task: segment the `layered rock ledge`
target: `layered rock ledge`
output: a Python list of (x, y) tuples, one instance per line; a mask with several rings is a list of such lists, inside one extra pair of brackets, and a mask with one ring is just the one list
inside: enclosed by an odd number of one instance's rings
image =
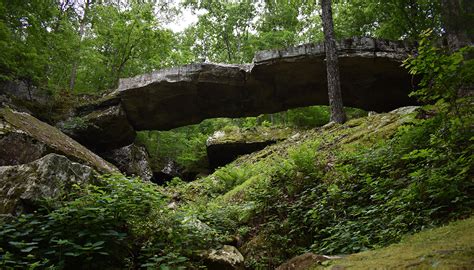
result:
[(289, 128), (274, 128), (259, 127), (245, 130), (216, 131), (212, 136), (207, 139), (206, 146), (207, 155), (210, 168), (213, 169), (226, 165), (242, 155), (249, 154), (260, 150), (279, 141), (282, 141), (290, 137), (293, 131)]
[(14, 111), (8, 108), (0, 108), (0, 166), (11, 165), (18, 165), (31, 162), (50, 153), (55, 153), (66, 156), (74, 161), (82, 163), (92, 167), (103, 173), (117, 173), (118, 169), (114, 166), (101, 158), (79, 143), (66, 135), (56, 128), (45, 123), (26, 113)]
[[(172, 68), (164, 69), (131, 78), (121, 79), (117, 90), (112, 94), (113, 102), (108, 106), (102, 102), (100, 106), (92, 106), (93, 110), (85, 119), (89, 128), (72, 132), (74, 138), (90, 147), (103, 151), (131, 144), (137, 130), (167, 130), (186, 125), (198, 123), (206, 118), (255, 116), (264, 113), (271, 113), (304, 106), (328, 104), (324, 44), (306, 44), (300, 46), (277, 50), (269, 50), (256, 53), (253, 63), (237, 65), (230, 64), (198, 63)], [(403, 42), (365, 38), (352, 38), (337, 43), (339, 58), (342, 93), (345, 106), (380, 112), (415, 104), (414, 100), (407, 96), (414, 86), (414, 80), (400, 64), (414, 48)], [(117, 108), (121, 110), (114, 110), (110, 107)]]
[[(226, 64), (200, 63), (156, 71), (151, 73), (120, 80), (118, 91), (122, 105), (132, 126), (137, 130), (166, 130), (185, 125), (197, 123), (206, 118), (255, 116), (264, 113), (271, 113), (302, 106), (328, 104), (324, 44), (307, 44), (291, 48), (258, 52), (255, 56), (253, 64), (232, 65)], [(414, 104), (408, 95), (412, 88), (412, 79), (406, 70), (400, 66), (401, 61), (406, 58), (411, 49), (407, 43), (367, 38), (353, 38), (338, 43), (338, 49), (344, 105), (374, 111), (388, 111), (398, 107)]]

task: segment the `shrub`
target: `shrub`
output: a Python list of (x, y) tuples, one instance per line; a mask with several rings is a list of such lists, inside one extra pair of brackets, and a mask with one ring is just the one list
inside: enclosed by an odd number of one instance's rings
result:
[(140, 267), (177, 267), (190, 265), (189, 259), (199, 250), (208, 248), (215, 243), (215, 234), (213, 230), (200, 230), (194, 227), (185, 213), (172, 211), (165, 207), (167, 203), (151, 184), (146, 184), (137, 179), (129, 179), (119, 175), (103, 178), (104, 186), (88, 186), (85, 195), (66, 203), (57, 209), (49, 211), (45, 208), (33, 214), (24, 215), (8, 220), (3, 220), (0, 235), (1, 256), (0, 265), (4, 268), (48, 267), (58, 269), (103, 269), (126, 266), (131, 268)]

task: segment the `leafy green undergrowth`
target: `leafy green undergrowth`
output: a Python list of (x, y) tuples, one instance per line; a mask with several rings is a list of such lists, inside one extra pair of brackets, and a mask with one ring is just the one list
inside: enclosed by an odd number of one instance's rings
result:
[(409, 268), (424, 269), (470, 269), (474, 264), (474, 218), (470, 218), (466, 220), (454, 222), (442, 227), (423, 231), (419, 233), (409, 236), (403, 238), (401, 243), (377, 250), (363, 252), (349, 256), (340, 260), (328, 261), (328, 265), (322, 266), (315, 266), (312, 270), (323, 269), (339, 269), (343, 267), (349, 269), (405, 269)]
[(252, 155), (243, 157), (207, 177), (188, 184), (176, 184), (164, 191), (180, 198), (182, 210), (192, 213), (230, 239), (236, 239), (246, 259), (247, 267), (255, 269), (272, 269), (285, 260), (306, 251), (311, 251), (321, 254), (348, 254), (379, 247), (398, 242), (404, 234), (445, 223), (450, 220), (470, 216), (474, 205), (473, 160), (472, 149), (472, 114), (468, 106), (464, 106), (466, 111), (458, 115), (437, 113), (430, 106), (417, 113), (394, 113), (375, 115), (350, 121), (343, 125), (330, 124), (319, 129), (301, 133), (293, 138)]
[[(321, 126), (329, 122), (329, 106), (309, 106), (289, 110), (272, 114), (263, 114), (257, 117), (248, 117), (231, 119), (225, 118), (207, 119), (198, 124), (186, 126), (167, 131), (144, 131), (138, 132), (136, 143), (145, 146), (151, 158), (151, 165), (154, 170), (159, 171), (165, 166), (168, 160), (173, 160), (182, 168), (186, 171), (196, 172), (205, 171), (209, 166), (207, 162), (206, 141), (215, 131), (222, 130), (227, 134), (226, 138), (232, 140), (243, 140), (247, 139), (256, 140), (265, 140), (272, 139), (279, 140), (286, 137), (292, 130), (313, 128)], [(345, 107), (349, 119), (367, 116), (367, 112), (360, 109)], [(82, 124), (77, 121), (73, 125)], [(251, 136), (246, 139), (246, 135)]]
[[(43, 208), (34, 213), (12, 218), (0, 220), (0, 269), (32, 269), (36, 268), (63, 269), (183, 269), (200, 264), (195, 255), (201, 250), (207, 249), (217, 243), (217, 234), (213, 229), (200, 226), (197, 220), (183, 212), (170, 210), (162, 195), (156, 191), (154, 185), (142, 182), (138, 179), (129, 179), (119, 175), (102, 178), (102, 186), (90, 186), (85, 190), (78, 190), (81, 195), (55, 209)], [(194, 258), (194, 263), (190, 264), (190, 258)]]
[(426, 107), (416, 112), (411, 108), (352, 120), (343, 125), (330, 124), (317, 129), (302, 131), (286, 140), (256, 153), (242, 157), (206, 177), (187, 184), (176, 179), (164, 187), (121, 176), (109, 176), (102, 179), (102, 185), (79, 190), (75, 199), (53, 208), (47, 202), (37, 212), (22, 216), (0, 219), (0, 269), (26, 268), (77, 269), (143, 268), (158, 269), (199, 268), (202, 264), (201, 252), (225, 244), (235, 244), (244, 255), (248, 269), (273, 269), (287, 259), (307, 251), (323, 254), (350, 254), (395, 243), (404, 235), (471, 215), (474, 203), (472, 127), (474, 115), (470, 106), (460, 106), (458, 113), (437, 113), (438, 107)]

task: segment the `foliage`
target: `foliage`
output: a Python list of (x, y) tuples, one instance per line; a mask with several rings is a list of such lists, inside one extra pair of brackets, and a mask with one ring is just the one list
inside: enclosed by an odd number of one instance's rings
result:
[[(87, 73), (88, 76), (94, 76), (100, 89), (105, 89), (116, 87), (120, 77), (128, 77), (147, 72), (165, 66), (165, 59), (171, 49), (171, 34), (165, 30), (161, 29), (154, 15), (154, 7), (151, 3), (139, 4), (132, 3), (129, 10), (122, 10), (112, 5), (98, 5), (93, 8), (91, 17), (91, 29), (96, 36), (88, 37), (88, 40), (95, 49), (95, 53), (100, 65), (92, 67), (85, 66), (79, 71), (86, 72), (93, 69), (93, 73)], [(88, 80), (87, 77), (83, 79), (87, 81), (92, 81), (92, 78)], [(81, 78), (83, 72), (77, 75)], [(103, 74), (98, 78), (97, 73)], [(94, 61), (90, 64), (95, 65)], [(85, 85), (84, 88), (91, 86)], [(84, 62), (85, 65), (89, 63)]]
[[(75, 5), (75, 1), (5, 1), (0, 1), (0, 10), (4, 11), (0, 17), (1, 54), (0, 67), (0, 79), (5, 80), (20, 79), (30, 84), (46, 88), (56, 93), (69, 90), (71, 79), (76, 79), (75, 92), (96, 92), (115, 87), (120, 77), (132, 76), (175, 63), (170, 59), (171, 51), (172, 33), (161, 28), (155, 13), (156, 6), (151, 3), (140, 3), (128, 0), (125, 7), (118, 3), (108, 2), (84, 1)], [(166, 11), (166, 6), (161, 8)]]
[(426, 29), (431, 28), (439, 35), (442, 31), (441, 24), (441, 6), (440, 1), (430, 0), (415, 0), (411, 1), (389, 0), (385, 1), (369, 0), (344, 0), (335, 2), (335, 22), (336, 34), (340, 37), (363, 36), (372, 36), (396, 40), (400, 39), (417, 40), (419, 35)]
[(197, 10), (205, 9), (207, 12), (200, 15), (198, 24), (192, 28), (191, 32), (198, 41), (194, 48), (195, 54), (203, 58), (213, 61), (221, 61), (231, 63), (237, 63), (251, 60), (253, 56), (253, 52), (248, 50), (251, 22), (255, 15), (255, 5), (250, 1), (231, 1), (227, 2), (221, 1), (185, 1), (186, 6), (192, 7)]
[[(330, 268), (330, 265), (336, 265), (353, 269), (404, 269), (412, 267), (416, 261), (416, 268), (422, 269), (439, 268), (469, 268), (472, 263), (470, 260), (474, 254), (473, 248), (474, 242), (474, 218), (471, 217), (465, 220), (455, 221), (441, 227), (427, 230), (413, 235), (408, 235), (404, 237), (400, 243), (391, 245), (385, 248), (351, 255), (342, 259), (328, 261), (321, 265), (316, 265), (309, 269), (313, 270)], [(456, 252), (443, 252), (448, 250), (456, 250)]]
[[(257, 117), (248, 117), (236, 119), (221, 118), (205, 120), (199, 124), (182, 127), (167, 131), (151, 131), (139, 132), (137, 138), (137, 143), (145, 146), (151, 157), (152, 167), (156, 169), (161, 169), (167, 161), (172, 160), (176, 162), (181, 168), (187, 171), (198, 171), (208, 167), (207, 161), (206, 142), (209, 137), (216, 131), (223, 130), (227, 133), (233, 133), (240, 130), (252, 130), (258, 127), (270, 127), (300, 129), (305, 129), (317, 127), (328, 123), (329, 119), (329, 110), (327, 106), (311, 106), (293, 109), (278, 113), (261, 115)], [(361, 117), (366, 115), (365, 111), (353, 108), (345, 108), (348, 115), (349, 119)], [(79, 125), (78, 121), (73, 121), (67, 125)]]
[[(439, 113), (429, 118), (420, 120), (414, 119), (396, 132), (391, 121), (396, 121), (397, 117), (387, 121), (384, 114), (351, 121), (345, 126), (328, 127), (316, 132), (301, 144), (281, 149), (276, 146), (245, 160), (240, 160), (216, 171), (212, 176), (172, 189), (190, 202), (183, 207), (192, 212), (198, 212), (201, 219), (217, 228), (221, 234), (236, 237), (245, 243), (242, 248), (249, 268), (268, 269), (276, 266), (288, 258), (309, 250), (319, 254), (353, 253), (397, 242), (404, 234), (417, 231), (455, 219), (470, 216), (474, 205), (474, 187), (469, 178), (472, 173), (474, 162), (470, 142), (471, 132), (463, 127), (457, 116)], [(366, 135), (369, 125), (378, 129), (363, 137), (357, 136), (358, 129)], [(472, 122), (469, 112), (463, 111), (463, 118)], [(388, 127), (379, 127), (378, 120)]]
[(420, 88), (410, 94), (417, 97), (424, 102), (445, 102), (453, 109), (457, 109), (455, 104), (459, 102), (459, 95), (463, 89), (471, 87), (474, 83), (474, 61), (472, 57), (474, 50), (472, 46), (463, 48), (458, 51), (450, 53), (441, 48), (434, 46), (433, 41), (430, 39), (432, 35), (432, 30), (426, 30), (421, 36), (417, 54), (410, 57), (404, 62), (404, 66), (409, 69), (411, 74), (421, 76)]
[(151, 184), (147, 184), (138, 179), (128, 179), (119, 175), (102, 178), (103, 186), (90, 186), (85, 190), (86, 194), (71, 201), (56, 209), (42, 209), (38, 212), (1, 221), (0, 242), (1, 250), (0, 263), (3, 269), (46, 267), (57, 269), (99, 269), (128, 266), (132, 268), (139, 267), (154, 269), (158, 266), (162, 269), (189, 266), (189, 257), (194, 256), (197, 250), (208, 248), (213, 242), (214, 234), (212, 230), (205, 231), (197, 229), (183, 213), (175, 212), (168, 209), (162, 195), (157, 192)]
[(197, 125), (193, 125), (182, 127), (169, 131), (153, 131), (139, 132), (137, 138), (137, 143), (145, 146), (151, 158), (152, 166), (158, 169), (164, 165), (168, 160), (173, 160), (181, 167), (191, 171), (207, 167), (206, 139), (210, 136), (217, 130), (224, 128), (226, 126), (233, 126), (231, 119), (208, 119)]

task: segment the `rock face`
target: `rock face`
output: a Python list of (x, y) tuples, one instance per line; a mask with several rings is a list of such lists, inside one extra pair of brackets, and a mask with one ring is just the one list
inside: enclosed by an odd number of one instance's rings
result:
[(215, 250), (216, 249), (211, 250), (204, 255), (204, 263), (209, 270), (244, 270), (244, 258), (237, 248), (227, 245), (223, 245), (222, 248)]
[(152, 170), (150, 166), (148, 154), (144, 147), (133, 144), (117, 149), (105, 152), (100, 154), (106, 160), (117, 166), (120, 171), (125, 174), (131, 176), (139, 176), (143, 180), (148, 181), (152, 179), (153, 175)]
[(0, 214), (15, 214), (32, 209), (39, 200), (44, 199), (58, 199), (71, 191), (74, 184), (83, 184), (92, 182), (94, 180), (95, 172), (91, 167), (73, 162), (63, 156), (55, 154), (49, 154), (39, 159), (27, 164), (12, 166), (0, 166)]
[(120, 105), (114, 105), (101, 109), (95, 110), (84, 116), (71, 118), (67, 121), (60, 124), (60, 129), (79, 142), (96, 151), (104, 151), (121, 147), (125, 145), (133, 143), (136, 134), (133, 128), (129, 123), (127, 117)]
[(6, 81), (0, 83), (0, 95), (3, 94), (9, 95), (21, 100), (33, 101), (37, 103), (43, 104), (48, 103), (51, 96), (46, 93), (47, 92), (41, 90), (34, 86), (30, 86), (23, 81)]
[[(165, 130), (185, 125), (197, 123), (207, 118), (220, 117), (235, 117), (252, 116), (264, 113), (271, 113), (301, 106), (328, 104), (324, 44), (307, 44), (287, 49), (266, 51), (257, 53), (252, 64), (235, 65), (203, 63), (162, 70), (128, 79), (121, 79), (117, 92), (129, 120), (136, 130)], [(338, 49), (343, 99), (345, 105), (374, 111), (387, 111), (402, 106), (415, 103), (407, 96), (412, 88), (412, 79), (406, 70), (400, 66), (400, 62), (406, 57), (411, 48), (405, 43), (367, 38), (354, 38), (338, 43)]]
[(213, 136), (209, 137), (206, 143), (206, 147), (209, 164), (212, 169), (225, 165), (233, 161), (239, 156), (252, 153), (261, 150), (267, 146), (288, 138), (291, 133), (291, 129), (281, 129), (259, 128), (242, 131), (238, 130), (230, 131), (218, 131), (213, 134)]
[(183, 172), (182, 168), (174, 161), (170, 159), (169, 160), (165, 160), (162, 167), (157, 168), (156, 167), (154, 172), (153, 173), (153, 177), (151, 181), (158, 184), (163, 184), (168, 181), (172, 180), (174, 177), (178, 177), (182, 178), (183, 177), (182, 170)]
[(17, 165), (27, 163), (40, 158), (50, 151), (47, 146), (33, 138), (23, 131), (15, 128), (7, 122), (0, 118), (0, 166), (11, 165)]
[[(256, 54), (253, 63), (240, 65), (201, 63), (160, 70), (131, 78), (121, 79), (117, 90), (104, 100), (82, 107), (77, 123), (69, 123), (70, 135), (85, 145), (99, 151), (105, 151), (128, 145), (133, 142), (136, 130), (167, 130), (186, 125), (198, 123), (207, 118), (255, 116), (264, 113), (272, 113), (303, 106), (328, 104), (324, 44), (303, 45), (280, 50), (263, 51)], [(343, 101), (345, 106), (360, 108), (369, 111), (388, 111), (403, 106), (414, 105), (416, 101), (407, 96), (412, 89), (413, 79), (404, 68), (400, 67), (401, 61), (406, 58), (413, 48), (407, 43), (369, 38), (351, 38), (337, 44)]]
[(118, 172), (117, 168), (104, 160), (89, 150), (54, 127), (47, 124), (26, 113), (18, 112), (12, 110), (8, 108), (0, 108), (0, 165), (15, 165), (30, 162), (51, 152), (64, 155), (73, 160), (90, 166), (104, 173), (109, 173)]

